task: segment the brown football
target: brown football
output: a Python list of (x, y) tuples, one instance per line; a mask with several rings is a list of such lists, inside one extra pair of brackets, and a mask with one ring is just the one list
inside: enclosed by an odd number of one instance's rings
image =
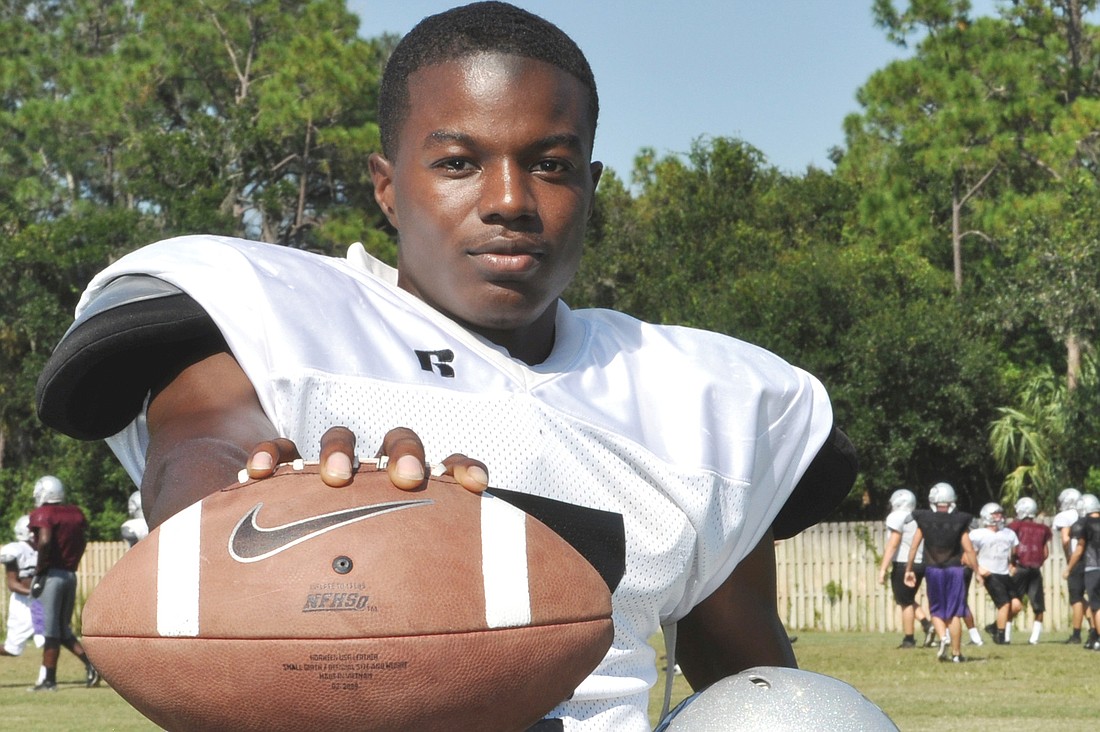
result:
[(348, 488), (325, 487), (313, 466), (281, 466), (273, 477), (224, 488), (167, 520), (123, 556), (90, 595), (82, 614), (83, 640), (92, 662), (116, 691), (144, 715), (168, 730), (524, 730), (565, 699), (603, 658), (613, 638), (610, 592), (598, 573), (576, 550), (546, 526), (497, 497), (469, 493), (446, 477), (432, 478), (423, 489), (408, 492), (392, 487), (385, 472), (363, 467)]

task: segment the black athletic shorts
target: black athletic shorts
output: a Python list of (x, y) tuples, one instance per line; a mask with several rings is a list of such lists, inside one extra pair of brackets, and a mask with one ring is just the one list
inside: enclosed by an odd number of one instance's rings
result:
[(1009, 603), (1016, 596), (1016, 589), (1011, 576), (1007, 574), (1002, 575), (998, 574), (992, 574), (987, 576), (983, 579), (986, 589), (994, 604), (998, 609)]
[(1100, 570), (1096, 569), (1091, 569), (1084, 572), (1084, 583), (1085, 591), (1088, 596), (1088, 608), (1093, 614), (1100, 610)]
[(1016, 587), (1016, 596), (1020, 598), (1027, 597), (1033, 613), (1040, 614), (1045, 611), (1045, 598), (1041, 568), (1035, 567), (1017, 567), (1016, 572), (1013, 576), (1013, 580)]
[(905, 607), (916, 604), (916, 594), (924, 578), (924, 564), (915, 564), (913, 569), (917, 579), (916, 587), (908, 587), (904, 582), (906, 562), (892, 562), (891, 585), (896, 604), (901, 607)]
[(1085, 585), (1084, 580), (1084, 563), (1079, 561), (1067, 578), (1068, 600), (1071, 605), (1084, 602)]

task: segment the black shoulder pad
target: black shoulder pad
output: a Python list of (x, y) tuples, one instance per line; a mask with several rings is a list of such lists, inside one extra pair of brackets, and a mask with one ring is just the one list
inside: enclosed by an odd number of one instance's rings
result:
[(846, 497), (855, 481), (858, 470), (858, 459), (856, 449), (846, 434), (834, 426), (828, 438), (795, 488), (772, 525), (774, 539), (790, 538), (827, 517)]
[(150, 391), (160, 389), (188, 365), (228, 348), (216, 326), (198, 303), (173, 285), (151, 276), (135, 275), (118, 278), (107, 285), (64, 335), (39, 378), (36, 391), (37, 414), (45, 424), (75, 438), (89, 440), (105, 438), (120, 431), (139, 414)]

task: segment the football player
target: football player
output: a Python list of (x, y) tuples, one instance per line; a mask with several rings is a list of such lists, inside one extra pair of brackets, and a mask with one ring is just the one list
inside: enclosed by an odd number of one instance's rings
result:
[[(1069, 561), (1076, 546), (1076, 540), (1072, 535), (1072, 528), (1079, 518), (1076, 508), (1077, 502), (1082, 494), (1075, 488), (1066, 488), (1059, 493), (1057, 504), (1058, 510), (1052, 522), (1052, 531), (1056, 532), (1061, 544), (1065, 560)], [(1084, 564), (1079, 562), (1065, 579), (1067, 586), (1068, 598), (1071, 608), (1071, 633), (1064, 643), (1070, 644), (1081, 643), (1081, 630), (1085, 620), (1084, 595)]]
[(1033, 498), (1025, 496), (1020, 498), (1015, 505), (1015, 520), (1007, 526), (1017, 535), (1019, 542), (1016, 557), (1016, 571), (1013, 577), (1018, 599), (1027, 596), (1034, 618), (1029, 643), (1033, 645), (1038, 643), (1042, 628), (1045, 609), (1045, 596), (1043, 587), (1042, 566), (1049, 556), (1052, 533), (1051, 528), (1035, 520), (1038, 513), (1038, 504)]
[(995, 622), (987, 628), (996, 644), (1007, 644), (1011, 642), (1011, 623), (1021, 606), (1009, 569), (1015, 562), (1016, 549), (1019, 543), (1017, 535), (1005, 526), (1003, 506), (992, 501), (983, 506), (979, 515), (980, 526), (970, 531), (969, 538), (977, 554), (978, 564), (977, 571), (997, 611)]
[(934, 628), (916, 597), (924, 576), (922, 553), (919, 549), (913, 566), (918, 582), (912, 587), (905, 584), (905, 568), (916, 526), (911, 514), (917, 505), (916, 495), (907, 489), (898, 489), (890, 497), (891, 511), (885, 521), (887, 532), (887, 540), (879, 570), (879, 583), (885, 584), (889, 569), (892, 590), (896, 603), (902, 611), (903, 638), (898, 648), (907, 649), (917, 646), (914, 634), (916, 621), (920, 622), (924, 634), (923, 645), (928, 648), (934, 641)]
[[(964, 571), (964, 565), (976, 570), (977, 560), (967, 532), (971, 521), (970, 514), (955, 510), (956, 496), (954, 488), (946, 483), (936, 483), (929, 492), (929, 499), (932, 509), (917, 509), (912, 514), (917, 525), (906, 566), (905, 583), (911, 587), (916, 587), (915, 560), (917, 552), (923, 545), (925, 565), (925, 579), (932, 621), (941, 640), (937, 656), (939, 660), (959, 663), (965, 660), (961, 652), (961, 637), (962, 619), (967, 613), (967, 584)], [(949, 644), (951, 653), (948, 659)]]
[(7, 631), (0, 655), (9, 656), (20, 656), (29, 640), (33, 638), (36, 647), (41, 648), (44, 642), (40, 616), (37, 630), (34, 621), (36, 603), (30, 596), (31, 582), (34, 575), (37, 558), (37, 552), (33, 544), (33, 535), (29, 528), (29, 515), (23, 515), (13, 525), (15, 541), (0, 547), (0, 563), (4, 566), (7, 588), (10, 594), (7, 622)]
[(350, 481), (358, 446), (389, 458), (386, 470), (396, 486), (414, 489), (425, 480), (425, 462), (441, 463), (470, 491), (498, 487), (554, 499), (579, 516), (593, 509), (622, 515), (622, 530), (597, 543), (627, 560), (613, 597), (616, 638), (604, 662), (547, 718), (546, 730), (648, 730), (648, 692), (657, 677), (649, 637), (663, 625), (677, 625), (675, 657), (696, 689), (751, 666), (795, 664), (794, 653), (776, 610), (773, 542), (820, 520), (847, 494), (856, 472), (854, 449), (834, 423), (828, 396), (819, 380), (761, 349), (715, 333), (646, 324), (617, 312), (569, 309), (559, 298), (576, 271), (602, 165), (592, 159), (599, 104), (591, 68), (573, 41), (548, 21), (501, 2), (470, 5), (427, 18), (402, 39), (388, 61), (378, 97), (382, 151), (368, 158), (377, 201), (399, 238), (397, 268), (388, 267), (354, 245), (344, 260), (238, 239), (195, 235), (158, 243), (125, 257), (94, 278), (81, 301), (76, 321), (40, 379), (39, 413), (46, 421), (78, 437), (106, 438), (140, 487), (150, 527), (233, 480), (242, 464), (257, 479), (298, 455), (321, 462), (322, 478), (335, 487)]
[(1100, 651), (1100, 640), (1097, 630), (1100, 625), (1100, 500), (1094, 494), (1084, 494), (1078, 499), (1076, 510), (1080, 517), (1072, 528), (1072, 535), (1076, 542), (1075, 548), (1063, 572), (1063, 577), (1068, 578), (1078, 564), (1084, 564), (1084, 587), (1088, 602), (1088, 611), (1092, 626), (1084, 647), (1089, 650)]

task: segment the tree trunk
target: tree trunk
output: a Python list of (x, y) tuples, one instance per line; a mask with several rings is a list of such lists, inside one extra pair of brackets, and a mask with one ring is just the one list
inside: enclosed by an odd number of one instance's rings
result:
[(1078, 384), (1081, 372), (1081, 351), (1082, 351), (1080, 338), (1073, 332), (1066, 336), (1065, 342), (1067, 357), (1067, 390), (1070, 392), (1074, 391)]
[(952, 201), (952, 243), (954, 278), (954, 286), (957, 295), (961, 294), (963, 281), (962, 266), (962, 246), (961, 213), (965, 200), (960, 199), (960, 188), (959, 179), (956, 174), (953, 182)]

